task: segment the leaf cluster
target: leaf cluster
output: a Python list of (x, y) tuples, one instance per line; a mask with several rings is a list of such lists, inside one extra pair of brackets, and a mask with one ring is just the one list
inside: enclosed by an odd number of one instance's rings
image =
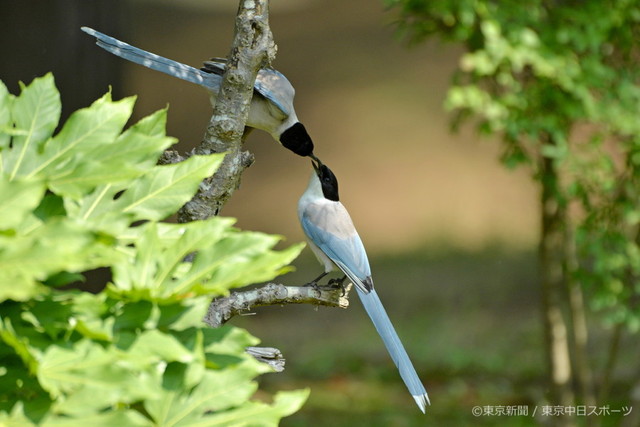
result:
[[(222, 161), (222, 155), (194, 156), (176, 165), (155, 165), (162, 152), (176, 141), (165, 134), (166, 110), (159, 111), (124, 129), (134, 106), (134, 98), (113, 101), (108, 93), (88, 107), (75, 112), (56, 134), (61, 110), (60, 97), (51, 74), (35, 80), (14, 97), (0, 81), (0, 225), (0, 425), (180, 426), (272, 425), (301, 406), (306, 391), (278, 393), (271, 404), (249, 400), (258, 388), (253, 378), (269, 369), (244, 353), (245, 347), (258, 341), (245, 331), (231, 327), (216, 329), (203, 327), (202, 319), (212, 297), (227, 294), (229, 289), (271, 279), (285, 272), (302, 247), (297, 245), (281, 251), (272, 250), (280, 237), (234, 229), (232, 218), (217, 218), (185, 224), (161, 223), (192, 197), (203, 178), (212, 175)], [(63, 286), (84, 279), (83, 272), (101, 267), (109, 268), (112, 278), (100, 294), (85, 293)]]

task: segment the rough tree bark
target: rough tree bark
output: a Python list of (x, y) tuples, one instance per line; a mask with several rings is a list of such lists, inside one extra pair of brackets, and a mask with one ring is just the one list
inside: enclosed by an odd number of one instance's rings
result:
[(179, 213), (179, 220), (183, 222), (202, 219), (218, 214), (221, 208), (239, 186), (242, 173), (253, 161), (253, 156), (248, 152), (242, 150), (242, 141), (256, 77), (260, 68), (269, 64), (275, 59), (276, 47), (269, 25), (268, 16), (268, 0), (249, 0), (240, 2), (236, 20), (234, 41), (228, 56), (226, 69), (210, 122), (203, 141), (195, 150), (196, 154), (227, 153), (222, 164), (214, 176), (204, 181), (195, 197), (183, 207)]
[[(276, 47), (268, 24), (268, 0), (249, 0), (240, 2), (236, 20), (234, 41), (227, 58), (226, 68), (210, 121), (203, 139), (193, 152), (197, 154), (227, 153), (218, 171), (211, 177), (203, 181), (197, 194), (178, 213), (178, 222), (186, 222), (205, 219), (217, 215), (222, 207), (239, 186), (242, 172), (253, 163), (253, 154), (242, 150), (242, 139), (253, 93), (253, 87), (259, 68), (269, 64), (275, 57)], [(161, 161), (165, 163), (174, 163), (185, 159), (174, 151), (167, 151)]]

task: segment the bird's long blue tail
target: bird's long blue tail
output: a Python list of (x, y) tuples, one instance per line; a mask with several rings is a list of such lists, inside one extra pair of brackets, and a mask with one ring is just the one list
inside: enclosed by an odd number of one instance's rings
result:
[(391, 322), (375, 290), (366, 293), (358, 288), (356, 288), (365, 309), (374, 324), (390, 355), (396, 365), (405, 384), (423, 413), (425, 412), (426, 406), (430, 403), (428, 395), (416, 372), (414, 367)]
[(130, 61), (144, 66), (205, 87), (213, 83), (204, 78), (205, 73), (195, 68), (160, 56), (135, 47), (88, 27), (81, 27), (81, 30), (97, 38), (97, 45), (115, 55)]

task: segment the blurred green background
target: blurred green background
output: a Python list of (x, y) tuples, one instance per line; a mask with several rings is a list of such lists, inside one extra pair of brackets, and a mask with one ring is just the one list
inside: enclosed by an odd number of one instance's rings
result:
[[(462, 49), (432, 42), (409, 48), (395, 36), (394, 14), (384, 10), (381, 0), (272, 0), (270, 21), (279, 52), (274, 66), (285, 74), (297, 89), (296, 112), (316, 143), (316, 153), (336, 172), (341, 184), (341, 200), (347, 206), (368, 250), (378, 291), (433, 401), (426, 416), (419, 412), (355, 296), (348, 310), (295, 306), (263, 308), (232, 321), (283, 352), (288, 364), (284, 373), (264, 375), (261, 380), (264, 391), (311, 387), (311, 398), (299, 413), (283, 421), (286, 426), (536, 425), (545, 419), (528, 416), (472, 416), (473, 406), (526, 405), (530, 413), (544, 402), (544, 349), (538, 302), (536, 244), (538, 234), (537, 193), (526, 170), (506, 171), (498, 162), (499, 146), (492, 140), (480, 139), (468, 128), (453, 136), (441, 104)], [(53, 1), (49, 2), (4, 0), (0, 6), (2, 39), (0, 77), (15, 94), (18, 83), (53, 70), (67, 112), (86, 105), (112, 86), (116, 97), (138, 94), (134, 120), (170, 104), (168, 133), (180, 139), (179, 149), (186, 152), (199, 143), (212, 111), (206, 93), (199, 87), (115, 58), (95, 46), (78, 27), (87, 25), (155, 53), (195, 66), (210, 57), (227, 55), (232, 37), (237, 0), (207, 0)], [(237, 218), (239, 228), (284, 235), (288, 244), (304, 240), (296, 218), (296, 204), (312, 170), (309, 163), (275, 144), (268, 135), (254, 131), (245, 147), (256, 155), (256, 163), (244, 173), (241, 186), (222, 213)], [(624, 341), (610, 403), (611, 408), (624, 406), (627, 391), (622, 380), (636, 372), (638, 345)], [(303, 284), (321, 271), (309, 250), (296, 261), (297, 270), (281, 278), (285, 284)], [(592, 344), (596, 370), (604, 364), (607, 331), (593, 324)], [(620, 416), (602, 418), (603, 425), (618, 425)]]

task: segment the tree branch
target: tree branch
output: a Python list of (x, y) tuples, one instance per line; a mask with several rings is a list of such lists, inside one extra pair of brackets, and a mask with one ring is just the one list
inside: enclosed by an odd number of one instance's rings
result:
[(341, 288), (312, 287), (312, 286), (299, 287), (285, 286), (281, 284), (270, 283), (264, 286), (246, 291), (233, 292), (227, 297), (218, 298), (213, 300), (204, 319), (205, 323), (212, 327), (220, 327), (233, 316), (250, 310), (255, 307), (263, 306), (289, 304), (310, 304), (318, 306), (324, 306), (344, 308), (348, 308), (348, 294), (352, 286), (351, 283), (347, 285), (344, 292)]
[[(195, 150), (195, 154), (227, 153), (220, 167), (213, 177), (205, 179), (196, 195), (178, 213), (178, 222), (184, 222), (205, 219), (216, 215), (239, 186), (242, 172), (253, 163), (253, 154), (242, 150), (242, 139), (253, 93), (254, 84), (259, 69), (268, 64), (275, 58), (276, 47), (269, 27), (268, 16), (268, 0), (244, 0), (240, 2), (236, 20), (235, 35), (231, 50), (228, 56), (220, 90), (217, 96), (212, 116), (203, 140)], [(178, 160), (183, 156), (167, 153), (162, 160), (172, 162)]]

